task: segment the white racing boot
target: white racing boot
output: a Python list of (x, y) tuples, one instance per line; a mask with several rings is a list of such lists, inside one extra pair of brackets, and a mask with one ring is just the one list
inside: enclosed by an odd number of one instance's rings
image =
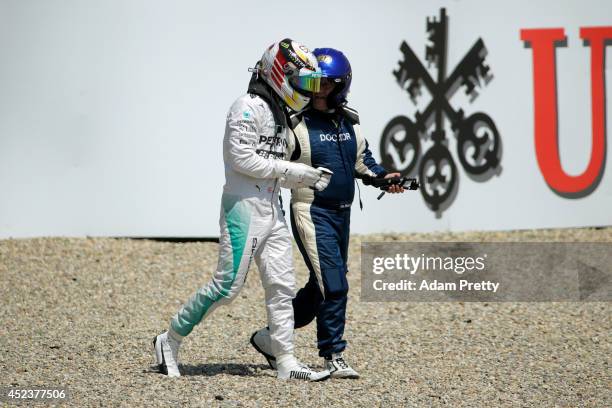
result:
[(329, 371), (332, 378), (349, 379), (356, 379), (360, 377), (358, 373), (345, 361), (341, 353), (335, 353), (329, 358), (325, 358), (325, 368)]
[(180, 346), (180, 342), (173, 338), (167, 331), (153, 338), (153, 345), (156, 359), (160, 372), (171, 377), (180, 377), (180, 373), (178, 367), (178, 351)]
[(301, 363), (291, 354), (282, 354), (276, 360), (278, 369), (277, 374), (277, 378), (285, 380), (289, 379), (293, 379), (317, 382), (318, 381), (324, 381), (330, 377), (330, 373), (326, 370), (319, 372), (317, 372), (311, 369), (306, 365)]
[(276, 359), (272, 352), (270, 335), (269, 330), (267, 327), (259, 330), (253, 333), (250, 339), (250, 342), (253, 347), (258, 352), (265, 357), (270, 367), (275, 370), (277, 368)]

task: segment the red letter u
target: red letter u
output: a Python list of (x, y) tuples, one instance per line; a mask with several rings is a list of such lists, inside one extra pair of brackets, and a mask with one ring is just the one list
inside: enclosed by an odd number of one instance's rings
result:
[(592, 144), (591, 155), (588, 166), (582, 174), (575, 176), (568, 175), (561, 166), (558, 143), (555, 45), (566, 39), (563, 28), (543, 29), (521, 29), (521, 40), (530, 43), (533, 50), (535, 148), (538, 164), (545, 180), (552, 190), (565, 197), (581, 197), (589, 194), (597, 187), (604, 170), (606, 149), (605, 120), (605, 94), (604, 79), (605, 66), (604, 54), (606, 40), (612, 39), (612, 27), (585, 27), (580, 30), (580, 37), (589, 43), (591, 50), (591, 85), (592, 107)]

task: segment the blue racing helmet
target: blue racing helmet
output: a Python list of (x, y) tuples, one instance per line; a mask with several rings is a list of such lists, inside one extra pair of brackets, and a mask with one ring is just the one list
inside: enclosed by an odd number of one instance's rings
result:
[(352, 78), (352, 71), (350, 63), (346, 56), (341, 51), (331, 48), (316, 48), (313, 52), (317, 59), (319, 67), (321, 70), (321, 76), (332, 80), (337, 84), (328, 97), (328, 105), (331, 107), (337, 107), (347, 104), (347, 96), (349, 92)]

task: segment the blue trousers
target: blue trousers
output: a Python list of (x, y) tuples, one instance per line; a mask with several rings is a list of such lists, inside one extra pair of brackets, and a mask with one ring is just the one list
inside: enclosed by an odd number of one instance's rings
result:
[(291, 227), (299, 249), (310, 272), (308, 281), (304, 287), (298, 291), (293, 301), (295, 328), (304, 327), (316, 318), (317, 324), (317, 341), (320, 357), (329, 357), (333, 353), (342, 352), (346, 347), (346, 342), (343, 338), (346, 316), (347, 297), (349, 288), (346, 274), (348, 270), (347, 261), (350, 227), (350, 209), (330, 209), (303, 203), (293, 203), (291, 207)]

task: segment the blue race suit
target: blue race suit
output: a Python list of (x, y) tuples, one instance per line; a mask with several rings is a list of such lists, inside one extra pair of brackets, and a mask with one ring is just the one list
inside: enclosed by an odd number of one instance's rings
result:
[(311, 109), (303, 113), (301, 120), (294, 130), (294, 139), (289, 141), (289, 151), (292, 160), (316, 167), (326, 167), (334, 172), (328, 188), (321, 192), (306, 188), (293, 189), (291, 203), (291, 226), (299, 249), (310, 272), (309, 279), (305, 287), (299, 290), (293, 302), (296, 329), (309, 324), (316, 316), (319, 355), (326, 358), (347, 348), (343, 337), (348, 294), (347, 259), (350, 229), (350, 209), (354, 197), (355, 173), (377, 176), (383, 176), (387, 173), (373, 158), (365, 138), (361, 135), (357, 113), (345, 106), (334, 112), (322, 112)]

